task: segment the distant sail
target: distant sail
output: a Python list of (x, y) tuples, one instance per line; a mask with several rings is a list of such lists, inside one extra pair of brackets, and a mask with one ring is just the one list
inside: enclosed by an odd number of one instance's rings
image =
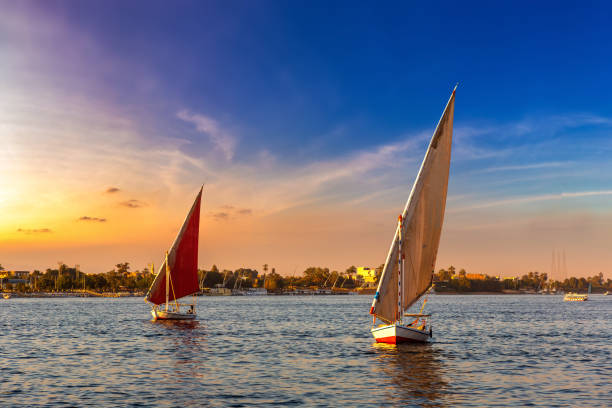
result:
[[(180, 231), (168, 253), (168, 261), (170, 268), (170, 280), (169, 301), (181, 298), (195, 293), (199, 291), (198, 272), (197, 268), (198, 264), (198, 245), (202, 189), (201, 189), (194, 202), (186, 218)], [(156, 276), (146, 296), (146, 300), (154, 304), (159, 305), (166, 302), (166, 262), (164, 261), (160, 267)]]
[(401, 291), (402, 295), (402, 310), (398, 311), (398, 225), (383, 270), (371, 312), (378, 318), (388, 323), (396, 322), (399, 316), (423, 295), (431, 285), (444, 216), (450, 165), (454, 110), (455, 91), (453, 91), (431, 140), (424, 159), (403, 212), (403, 232), (404, 274)]

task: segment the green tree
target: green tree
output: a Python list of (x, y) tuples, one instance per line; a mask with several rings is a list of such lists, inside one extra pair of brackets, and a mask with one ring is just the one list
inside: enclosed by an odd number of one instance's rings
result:
[(62, 275), (58, 278), (57, 285), (58, 289), (61, 290), (68, 290), (72, 288), (72, 279), (67, 275)]
[(128, 273), (128, 272), (130, 268), (129, 262), (123, 262), (125, 263), (120, 263), (116, 264), (116, 269), (118, 273), (124, 274)]
[(283, 278), (279, 275), (272, 271), (266, 278), (264, 287), (269, 291), (275, 291), (283, 288), (284, 284)]
[(357, 268), (353, 265), (349, 267), (345, 270), (345, 273), (353, 275), (356, 274), (357, 270)]
[(303, 273), (304, 277), (303, 282), (305, 286), (322, 286), (327, 279), (328, 281), (329, 275), (329, 268), (313, 267), (309, 267)]

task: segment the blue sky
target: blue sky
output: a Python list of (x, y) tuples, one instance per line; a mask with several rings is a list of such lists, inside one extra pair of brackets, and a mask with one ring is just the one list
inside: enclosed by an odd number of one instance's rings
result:
[[(251, 237), (272, 236), (287, 242), (284, 214), (308, 224), (349, 210), (361, 224), (353, 233), (380, 237), (373, 241), (348, 241), (336, 257), (314, 246), (298, 260), (278, 259), (286, 269), (318, 262), (334, 265), (379, 263), (387, 247), (394, 213), (403, 206), (426, 145), (453, 86), (459, 81), (455, 114), (455, 139), (446, 224), (439, 260), (458, 263), (478, 271), (495, 273), (493, 261), (479, 262), (482, 244), (501, 236), (514, 238), (493, 251), (511, 263), (501, 273), (548, 268), (550, 251), (564, 247), (578, 259), (583, 248), (572, 241), (579, 234), (582, 241), (599, 240), (612, 216), (610, 166), (612, 117), (607, 74), (612, 72), (610, 6), (605, 3), (484, 2), (388, 3), (384, 7), (356, 2), (145, 2), (42, 1), (36, 2), (1, 2), (5, 11), (0, 19), (1, 84), (7, 91), (2, 99), (5, 145), (9, 146), (5, 169), (28, 179), (42, 171), (40, 161), (51, 162), (54, 174), (61, 174), (60, 194), (117, 185), (161, 212), (183, 208), (160, 197), (154, 181), (170, 191), (187, 194), (203, 181), (210, 185), (210, 221), (231, 220), (209, 228), (232, 231), (230, 206), (262, 223), (243, 232)], [(215, 261), (235, 268), (263, 251), (260, 262), (275, 256), (272, 237), (268, 247), (258, 247), (252, 240), (253, 252), (234, 262), (232, 249), (204, 252)], [(18, 201), (43, 183), (6, 181), (4, 202)], [(541, 232), (536, 246), (526, 255), (522, 237), (534, 229)], [(604, 248), (590, 257), (602, 260), (584, 264), (585, 274), (598, 271), (604, 266)], [(133, 263), (144, 262), (165, 245), (162, 240), (145, 248)], [(312, 235), (347, 236), (340, 222), (331, 233), (323, 226)], [(70, 166), (61, 158), (69, 145), (82, 162)], [(363, 259), (350, 259), (355, 247), (373, 248)], [(515, 263), (507, 248), (525, 253), (525, 262)], [(59, 219), (34, 219), (57, 226), (58, 235), (63, 225)], [(562, 240), (551, 227), (566, 224)], [(488, 230), (465, 239), (469, 231), (481, 227)], [(26, 266), (19, 256), (8, 252), (6, 257)], [(41, 230), (45, 225), (23, 225), (20, 229)], [(40, 158), (39, 164), (25, 161), (28, 156)], [(92, 268), (103, 268), (101, 261), (92, 261)], [(82, 167), (95, 167), (85, 176)], [(298, 246), (309, 246), (306, 236)], [(474, 245), (463, 248), (456, 240)]]

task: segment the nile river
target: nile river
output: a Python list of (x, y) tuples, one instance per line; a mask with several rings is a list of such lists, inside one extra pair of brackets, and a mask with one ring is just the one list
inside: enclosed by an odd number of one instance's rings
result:
[(554, 406), (612, 407), (612, 296), (592, 295), (588, 302), (562, 302), (562, 296), (448, 296), (432, 295), (427, 306), (434, 315), (433, 341), (428, 345), (377, 346), (370, 335), (369, 296), (238, 297), (199, 297), (197, 322), (190, 324), (151, 323), (148, 305), (138, 298), (98, 299), (0, 299), (0, 405), (47, 406), (407, 406)]

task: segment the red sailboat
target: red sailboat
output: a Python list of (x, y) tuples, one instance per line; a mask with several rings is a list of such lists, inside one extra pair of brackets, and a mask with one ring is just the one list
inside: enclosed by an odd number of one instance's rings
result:
[(151, 312), (154, 320), (190, 320), (195, 319), (195, 297), (192, 298), (192, 303), (182, 303), (178, 301), (187, 296), (195, 294), (199, 291), (198, 272), (197, 268), (198, 262), (198, 247), (200, 212), (202, 188), (196, 198), (177, 236), (157, 274), (146, 295), (145, 300), (153, 304)]

